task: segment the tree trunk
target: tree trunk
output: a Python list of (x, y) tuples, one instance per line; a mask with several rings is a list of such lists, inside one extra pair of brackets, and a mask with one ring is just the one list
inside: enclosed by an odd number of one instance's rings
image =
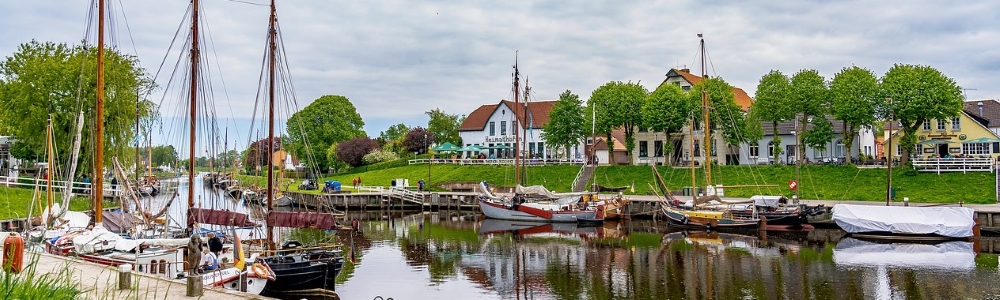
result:
[(847, 165), (853, 165), (851, 149), (853, 147), (854, 135), (855, 130), (853, 125), (848, 127), (848, 122), (843, 122), (843, 129), (842, 134), (845, 141), (845, 146), (846, 150), (845, 161)]
[[(606, 140), (605, 142), (608, 148), (609, 162), (610, 165), (615, 165), (614, 149), (614, 145), (611, 133), (610, 132), (606, 134)], [(596, 152), (595, 150), (595, 154), (596, 156)], [(596, 141), (595, 144), (596, 146)]]
[(780, 161), (779, 157), (781, 150), (780, 139), (778, 133), (779, 133), (778, 126), (778, 122), (773, 120), (772, 135), (772, 142), (773, 148), (772, 152), (773, 158), (774, 163), (776, 164)]

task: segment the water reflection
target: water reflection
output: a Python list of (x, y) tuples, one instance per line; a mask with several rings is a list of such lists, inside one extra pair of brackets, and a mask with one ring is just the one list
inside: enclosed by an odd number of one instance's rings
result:
[[(993, 284), (998, 277), (996, 254), (978, 254), (967, 244), (932, 245), (935, 249), (902, 245), (871, 245), (847, 239), (841, 240), (842, 232), (817, 230), (809, 233), (782, 233), (678, 231), (669, 233), (664, 225), (648, 221), (608, 223), (600, 227), (578, 227), (574, 224), (538, 224), (487, 220), (447, 213), (435, 213), (361, 222), (360, 233), (341, 232), (341, 239), (346, 242), (353, 238), (357, 254), (356, 264), (347, 263), (341, 275), (338, 293), (345, 299), (370, 299), (376, 296), (404, 298), (492, 299), (887, 299), (986, 298), (1000, 293), (1000, 288)], [(919, 258), (940, 253), (946, 256), (927, 260), (945, 259), (951, 267), (917, 264), (896, 264), (887, 259), (869, 257), (892, 251), (905, 251), (888, 257), (899, 258), (908, 255)], [(863, 259), (851, 264), (849, 256)]]

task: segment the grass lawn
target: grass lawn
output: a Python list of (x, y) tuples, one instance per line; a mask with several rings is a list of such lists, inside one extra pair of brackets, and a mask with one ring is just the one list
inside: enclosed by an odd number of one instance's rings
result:
[[(935, 203), (992, 203), (996, 201), (994, 187), (995, 174), (987, 172), (951, 173), (938, 175), (931, 173), (906, 174), (905, 169), (898, 168), (893, 171), (893, 181), (897, 198), (908, 197), (912, 202)], [(881, 201), (885, 199), (886, 169), (859, 169), (852, 166), (802, 166), (800, 170), (800, 195), (804, 199)], [(475, 182), (485, 180), (496, 186), (512, 186), (514, 181), (514, 169), (509, 166), (463, 166), (448, 164), (435, 165), (415, 165), (358, 173), (332, 175), (320, 179), (341, 181), (343, 189), (350, 190), (352, 179), (361, 177), (363, 185), (389, 186), (391, 180), (399, 178), (409, 179), (411, 186), (415, 186), (418, 180), (423, 179), (433, 185), (452, 181)], [(795, 193), (787, 188), (788, 181), (795, 178), (793, 166), (715, 166), (713, 170), (712, 183), (727, 186), (762, 185), (775, 185), (775, 187), (735, 187), (725, 188), (725, 195), (731, 197), (749, 197), (753, 195), (763, 194), (791, 196)], [(634, 186), (634, 191), (627, 189), (626, 194), (652, 194), (649, 184), (653, 184), (653, 176), (650, 166), (603, 166), (597, 168), (593, 179), (600, 185), (609, 187)], [(541, 184), (554, 191), (569, 191), (580, 166), (533, 166), (526, 169), (528, 185)], [(663, 167), (657, 167), (669, 188), (675, 190), (691, 185), (690, 169)], [(704, 185), (705, 178), (703, 169), (696, 169), (696, 186)], [(263, 186), (264, 177), (241, 176), (242, 182), (259, 181), (259, 186)], [(298, 191), (297, 181), (289, 185), (289, 190)], [(320, 193), (314, 190), (305, 193)]]
[[(34, 192), (32, 189), (0, 187), (0, 220), (26, 217), (32, 204), (32, 196)], [(84, 211), (92, 209), (92, 202), (90, 198), (77, 196), (70, 200), (70, 211)], [(45, 193), (40, 191), (39, 197), (39, 201), (34, 203), (33, 215), (37, 215), (45, 206)], [(116, 202), (104, 200), (104, 207), (107, 208), (118, 206)], [(53, 202), (57, 203), (61, 203), (61, 197), (59, 193), (55, 193)]]

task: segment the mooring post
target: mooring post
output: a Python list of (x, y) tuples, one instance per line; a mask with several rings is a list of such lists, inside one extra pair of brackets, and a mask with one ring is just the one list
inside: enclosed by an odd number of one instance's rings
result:
[(239, 282), (240, 286), (239, 287), (239, 291), (244, 292), (248, 291), (247, 290), (247, 272), (242, 272), (240, 273)]
[(203, 290), (202, 275), (190, 275), (187, 277), (186, 292), (186, 296), (191, 297), (199, 297), (203, 295)]
[(132, 283), (132, 264), (123, 264), (119, 266), (118, 287), (119, 290), (126, 290), (131, 289)]

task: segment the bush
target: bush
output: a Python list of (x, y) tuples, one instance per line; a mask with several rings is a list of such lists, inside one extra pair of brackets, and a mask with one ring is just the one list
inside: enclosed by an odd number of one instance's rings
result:
[(389, 161), (398, 160), (399, 156), (394, 152), (384, 149), (377, 149), (365, 155), (362, 159), (364, 163), (369, 165), (382, 162)]
[(356, 173), (360, 173), (370, 171), (381, 170), (395, 168), (406, 166), (408, 165), (408, 159), (397, 159), (395, 160), (387, 161), (379, 163), (352, 168), (345, 172), (347, 174)]

